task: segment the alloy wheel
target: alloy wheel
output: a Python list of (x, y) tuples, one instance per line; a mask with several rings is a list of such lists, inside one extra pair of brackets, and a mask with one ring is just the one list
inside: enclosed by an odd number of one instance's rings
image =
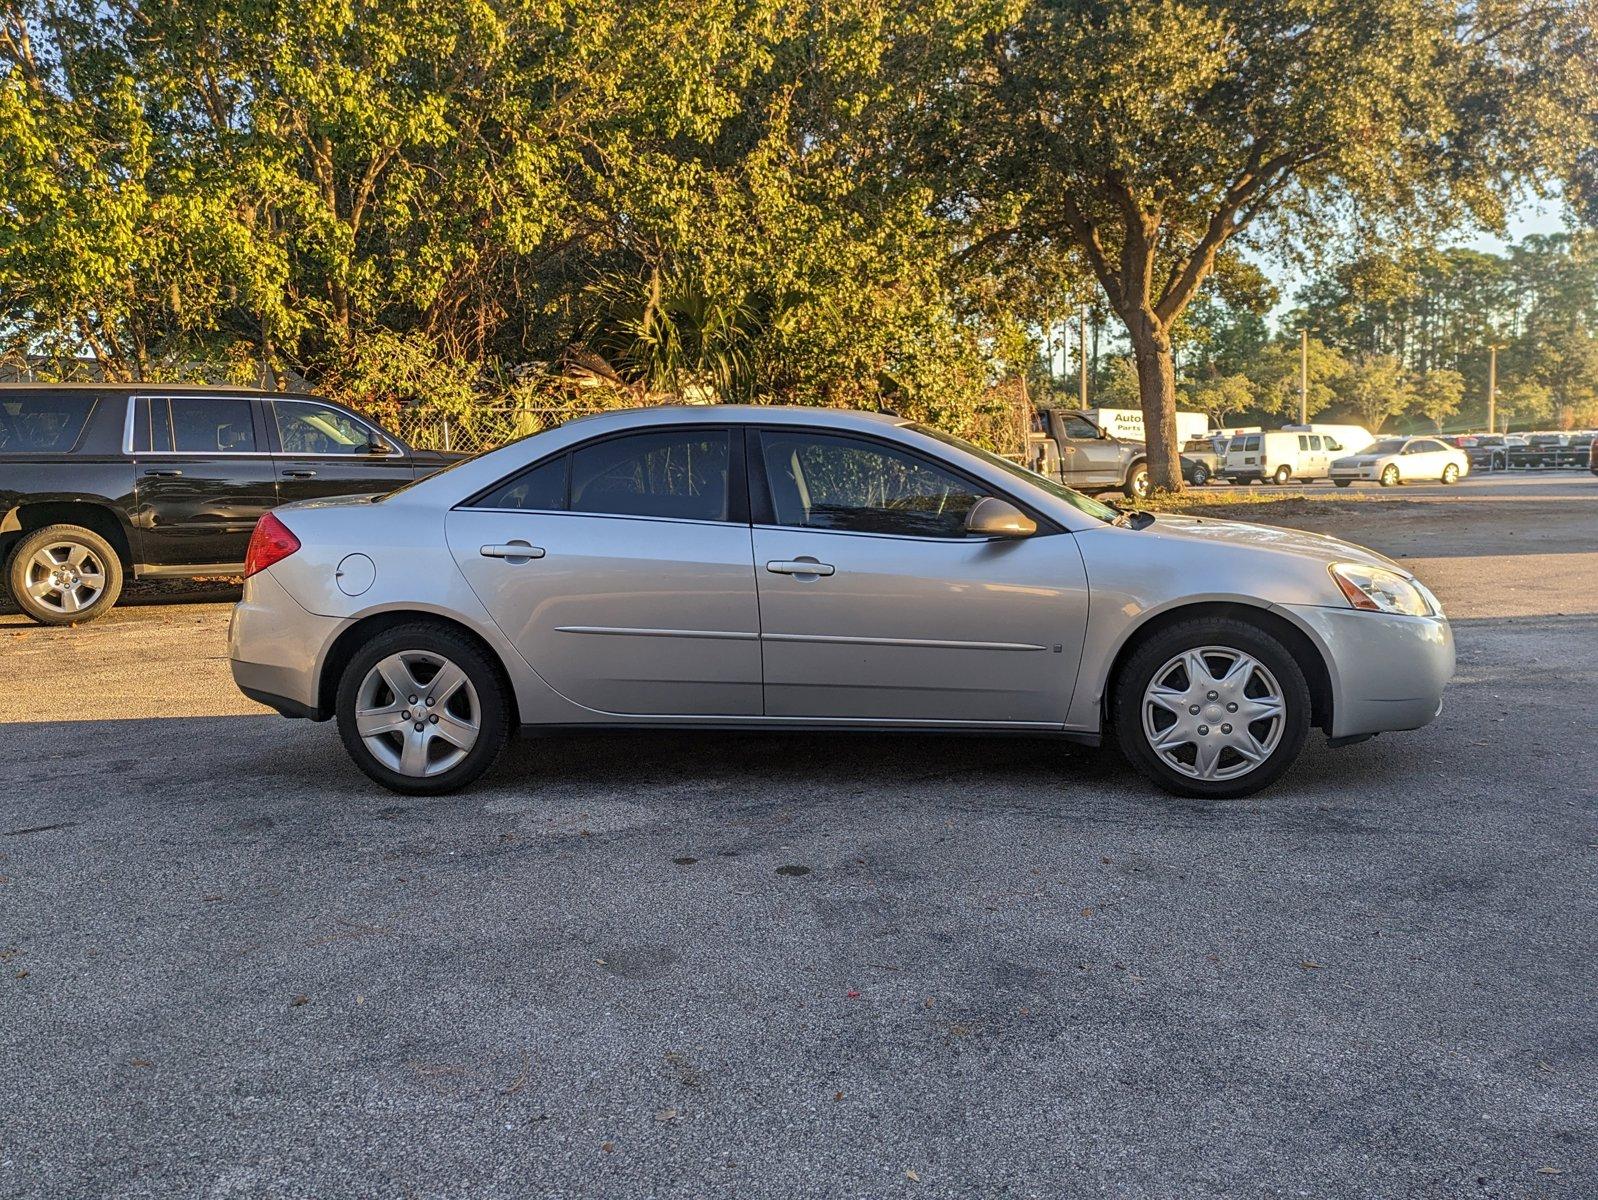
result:
[(94, 605), (104, 593), (106, 585), (106, 569), (98, 554), (90, 548), (77, 542), (59, 541), (40, 547), (25, 565), (23, 585), (29, 597), (43, 608), (66, 615), (80, 612)]
[(1227, 781), (1249, 774), (1268, 760), (1280, 742), (1286, 727), (1286, 700), (1277, 679), (1258, 659), (1236, 648), (1210, 645), (1187, 650), (1171, 658), (1153, 674), (1142, 698), (1142, 726), (1149, 745), (1166, 765), (1183, 775), (1202, 781)]
[(444, 656), (431, 651), (403, 650), (381, 660), (368, 671), (357, 692), (355, 706), (355, 729), (372, 756), (393, 771), (416, 779), (440, 775), (459, 764), (477, 742), (483, 717), (478, 693), (463, 669)]

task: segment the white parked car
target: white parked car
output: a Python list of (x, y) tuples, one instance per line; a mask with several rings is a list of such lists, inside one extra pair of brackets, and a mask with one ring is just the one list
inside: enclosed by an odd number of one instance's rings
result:
[(1470, 471), (1469, 457), (1465, 451), (1431, 437), (1399, 437), (1379, 440), (1358, 454), (1337, 459), (1331, 463), (1331, 476), (1336, 486), (1345, 487), (1358, 480), (1377, 481), (1385, 488), (1411, 482), (1432, 481), (1454, 484)]
[[(1436, 598), (1402, 566), (1363, 548), (1314, 534), (1187, 516), (1120, 513), (970, 444), (892, 416), (811, 408), (715, 406), (628, 410), (587, 417), (464, 462), (385, 496), (317, 500), (273, 510), (256, 527), (230, 632), (232, 671), (243, 692), (289, 716), (336, 720), (349, 754), (372, 779), (401, 792), (434, 793), (460, 788), (486, 770), (510, 732), (521, 727), (856, 729), (1052, 733), (1078, 741), (1112, 740), (1158, 785), (1211, 799), (1250, 794), (1282, 776), (1316, 726), (1339, 745), (1430, 722), (1454, 667), (1453, 636)], [(289, 733), (284, 753), (306, 746)]]

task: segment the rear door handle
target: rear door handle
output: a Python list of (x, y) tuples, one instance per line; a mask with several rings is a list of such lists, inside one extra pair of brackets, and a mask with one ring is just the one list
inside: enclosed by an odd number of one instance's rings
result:
[(835, 572), (835, 567), (830, 564), (821, 563), (815, 560), (777, 560), (766, 563), (766, 569), (773, 573), (797, 576), (832, 576)]
[(295, 470), (284, 470), (283, 475), (288, 478), (294, 478), (298, 479), (313, 478), (316, 474), (315, 470), (301, 469)]
[(526, 542), (514, 541), (508, 544), (494, 545), (484, 545), (480, 547), (480, 556), (504, 559), (513, 563), (522, 562), (532, 559), (540, 559), (546, 556), (545, 548), (532, 546)]
[(179, 477), (184, 473), (179, 469), (148, 468), (143, 471), (144, 476), (157, 477)]

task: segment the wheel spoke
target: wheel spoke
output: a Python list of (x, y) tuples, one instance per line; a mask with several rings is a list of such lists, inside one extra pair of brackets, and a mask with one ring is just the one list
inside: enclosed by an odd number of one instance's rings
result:
[(80, 584), (97, 592), (103, 588), (104, 584), (104, 578), (103, 574), (95, 573), (84, 573), (79, 576)]
[(1214, 779), (1219, 758), (1224, 747), (1222, 742), (1213, 738), (1202, 738), (1195, 741), (1196, 753), (1194, 768), (1199, 779), (1209, 780)]
[(437, 724), (431, 727), (433, 734), (444, 739), (463, 751), (468, 750), (475, 744), (478, 730), (475, 724), (456, 717), (449, 713), (441, 712), (436, 714), (439, 718)]
[(397, 700), (403, 702), (414, 696), (419, 696), (424, 690), (414, 677), (407, 662), (402, 655), (395, 654), (377, 663), (376, 669)]
[(1147, 695), (1148, 701), (1161, 707), (1174, 714), (1180, 715), (1184, 713), (1188, 701), (1185, 693), (1162, 685), (1156, 685), (1150, 689)]
[(428, 686), (428, 694), (435, 702), (436, 707), (442, 708), (467, 679), (463, 670), (452, 662), (445, 662)]
[(1211, 686), (1217, 682), (1212, 674), (1206, 661), (1198, 651), (1188, 651), (1183, 657), (1183, 661), (1189, 680), (1190, 687), (1194, 688)]
[(418, 777), (425, 775), (428, 760), (427, 751), (428, 740), (425, 734), (409, 731), (404, 736), (403, 746), (398, 769), (402, 774)]
[(81, 607), (76, 588), (69, 587), (60, 589), (60, 608), (66, 612), (77, 612)]
[(53, 571), (64, 563), (64, 559), (55, 557), (52, 553), (53, 547), (45, 547), (36, 552), (32, 560), (33, 565), (40, 567), (47, 571)]
[(1179, 724), (1172, 726), (1159, 735), (1152, 743), (1156, 750), (1167, 753), (1195, 741), (1194, 735)]
[(356, 727), (362, 737), (373, 737), (387, 733), (404, 731), (411, 722), (401, 714), (405, 711), (401, 703), (383, 708), (358, 711), (356, 717)]
[(1268, 752), (1252, 734), (1244, 729), (1240, 737), (1235, 737), (1230, 744), (1233, 750), (1251, 763), (1257, 764), (1263, 762), (1268, 756)]
[(42, 599), (57, 590), (53, 582), (47, 576), (46, 578), (33, 580), (28, 583), (26, 589), (31, 598)]
[(73, 544), (68, 549), (65, 558), (66, 563), (74, 567), (80, 566), (89, 554), (89, 548), (79, 544)]
[(1238, 721), (1245, 727), (1258, 721), (1281, 716), (1284, 711), (1284, 705), (1279, 697), (1268, 696), (1256, 698), (1246, 697), (1239, 701)]

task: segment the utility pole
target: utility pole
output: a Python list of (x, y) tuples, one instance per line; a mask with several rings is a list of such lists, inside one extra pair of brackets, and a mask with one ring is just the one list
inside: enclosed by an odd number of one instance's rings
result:
[(1085, 411), (1088, 407), (1089, 392), (1088, 379), (1088, 343), (1087, 339), (1088, 307), (1084, 304), (1080, 309), (1079, 332), (1079, 379), (1080, 407)]
[(1299, 425), (1308, 424), (1307, 394), (1308, 388), (1307, 343), (1308, 333), (1312, 330), (1308, 327), (1300, 327), (1298, 331), (1300, 335), (1300, 340)]
[[(1499, 344), (1492, 344), (1488, 347), (1490, 356), (1488, 390), (1488, 433), (1496, 432), (1496, 358), (1498, 350), (1504, 347)], [(1505, 431), (1507, 434), (1507, 422)]]

